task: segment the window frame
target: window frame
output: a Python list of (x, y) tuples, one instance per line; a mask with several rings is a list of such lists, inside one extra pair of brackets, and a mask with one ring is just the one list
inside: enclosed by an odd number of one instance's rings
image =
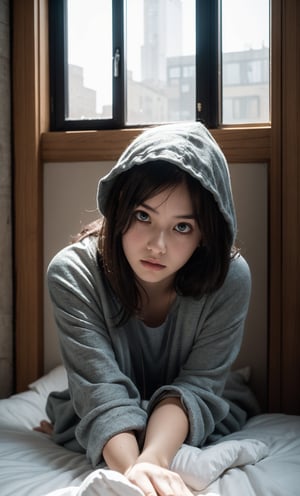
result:
[[(124, 120), (124, 61), (122, 56), (120, 60), (120, 77), (114, 78), (113, 91), (113, 119), (88, 119), (82, 120), (70, 119), (66, 119), (67, 109), (68, 75), (67, 65), (65, 63), (67, 60), (67, 0), (49, 0), (49, 58), (50, 72), (49, 76), (50, 84), (50, 130), (57, 131), (75, 131), (97, 129), (108, 129), (121, 128)], [(112, 23), (117, 28), (113, 30), (113, 44), (112, 48), (113, 54), (124, 45), (123, 8), (123, 1), (112, 0)]]
[[(49, 53), (50, 75), (50, 131), (59, 131), (107, 130), (111, 129), (136, 128), (143, 128), (147, 124), (133, 125), (125, 123), (126, 94), (125, 59), (126, 61), (125, 44), (126, 36), (124, 22), (124, 0), (112, 0), (112, 60), (118, 48), (120, 54), (119, 77), (113, 77), (113, 102), (111, 119), (66, 119), (68, 82), (67, 57), (67, 0), (49, 0)], [(219, 66), (220, 62), (219, 13), (219, 0), (195, 0), (195, 27), (196, 35), (195, 58), (195, 120), (201, 121), (209, 128), (217, 128), (220, 121)]]

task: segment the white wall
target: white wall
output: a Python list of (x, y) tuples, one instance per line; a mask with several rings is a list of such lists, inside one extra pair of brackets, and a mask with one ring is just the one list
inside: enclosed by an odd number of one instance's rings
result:
[(267, 403), (267, 324), (267, 313), (268, 297), (267, 293), (268, 261), (267, 257), (268, 243), (268, 203), (267, 164), (235, 164), (230, 166), (232, 181), (232, 185), (236, 208), (238, 227), (238, 239), (241, 252), (248, 262), (252, 273), (252, 293), (242, 349), (236, 363), (237, 366), (250, 364), (252, 368), (252, 380), (251, 384), (259, 399), (261, 404), (264, 408)]
[[(238, 239), (241, 250), (248, 262), (252, 271), (253, 291), (242, 350), (237, 362), (236, 366), (252, 365), (252, 385), (262, 405), (265, 406), (266, 389), (267, 357), (267, 217), (267, 164), (235, 164), (230, 166), (238, 223)], [(99, 177), (105, 174), (113, 164), (108, 162), (94, 163), (47, 163), (44, 167), (44, 260), (45, 270), (52, 256), (61, 248), (70, 242), (70, 236), (77, 233), (85, 223), (95, 219), (98, 215), (96, 209), (96, 190)], [(52, 316), (52, 311), (45, 285), (45, 372), (60, 362), (55, 325)]]

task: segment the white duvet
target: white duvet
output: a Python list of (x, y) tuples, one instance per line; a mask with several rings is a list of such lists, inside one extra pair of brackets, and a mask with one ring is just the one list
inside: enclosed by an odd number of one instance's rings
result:
[[(30, 390), (0, 401), (0, 496), (142, 496), (141, 491), (129, 483), (126, 478), (116, 472), (104, 468), (93, 471), (83, 455), (74, 453), (54, 444), (48, 436), (31, 430), (45, 415), (45, 404), (49, 391), (64, 389), (66, 385), (66, 377), (63, 367), (58, 367), (49, 374), (40, 379), (30, 386)], [(242, 430), (224, 438), (218, 443), (202, 450), (183, 445), (173, 460), (172, 469), (178, 472), (195, 495), (226, 496), (300, 496), (300, 417), (280, 414), (264, 414), (251, 418)]]

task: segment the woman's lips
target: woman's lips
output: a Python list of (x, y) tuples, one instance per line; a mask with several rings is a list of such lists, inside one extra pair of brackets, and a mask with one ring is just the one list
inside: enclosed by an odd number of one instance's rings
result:
[(164, 269), (166, 266), (162, 264), (157, 261), (151, 259), (143, 260), (142, 258), (141, 263), (145, 268), (149, 268), (150, 269), (159, 271), (160, 270)]

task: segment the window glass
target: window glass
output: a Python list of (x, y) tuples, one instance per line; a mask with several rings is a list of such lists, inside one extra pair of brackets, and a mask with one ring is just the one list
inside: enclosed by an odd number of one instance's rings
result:
[(50, 3), (50, 66), (51, 130), (97, 129), (116, 128), (200, 118), (207, 126), (260, 123), (270, 122), (270, 87), (269, 0), (215, 0), (211, 2), (191, 0), (61, 0)]
[(269, 0), (222, 0), (222, 116), (222, 124), (232, 124), (269, 122), (270, 118), (269, 99), (269, 73), (270, 61), (269, 38)]
[(67, 83), (68, 91), (66, 119), (76, 120), (95, 119), (112, 119), (112, 0), (68, 0), (67, 7), (67, 50), (68, 62), (67, 67), (68, 74)]
[(126, 116), (126, 124), (132, 125), (136, 124), (155, 123), (178, 120), (195, 120), (195, 0), (127, 0), (126, 5), (127, 66), (126, 79), (126, 99), (127, 103)]

